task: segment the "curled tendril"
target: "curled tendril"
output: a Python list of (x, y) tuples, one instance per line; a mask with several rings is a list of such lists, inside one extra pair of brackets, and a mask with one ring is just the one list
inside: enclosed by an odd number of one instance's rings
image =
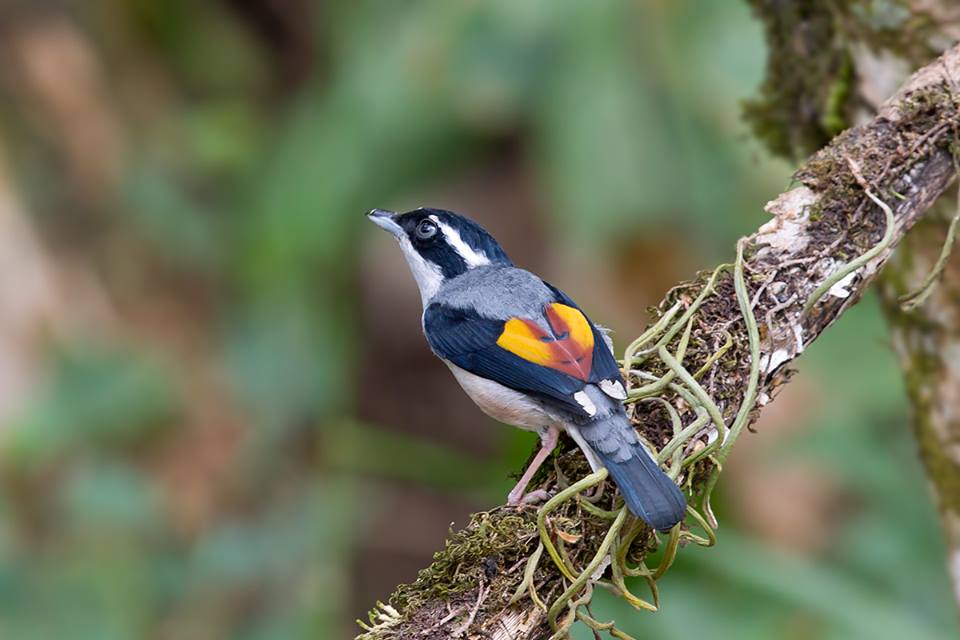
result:
[[(688, 543), (709, 547), (716, 544), (715, 522), (709, 505), (711, 492), (731, 446), (747, 423), (756, 399), (759, 381), (759, 333), (749, 299), (744, 273), (744, 243), (740, 241), (734, 265), (724, 264), (714, 270), (696, 297), (685, 307), (678, 299), (657, 322), (629, 345), (621, 362), (628, 391), (627, 403), (656, 402), (664, 408), (670, 421), (673, 436), (655, 457), (662, 464), (669, 462), (668, 475), (675, 481), (695, 463), (706, 460), (713, 466), (700, 502), (703, 512), (688, 504), (686, 521), (673, 526), (663, 543), (623, 506), (610, 511), (595, 505), (596, 499), (581, 494), (601, 484), (608, 476), (604, 468), (572, 483), (564, 477), (561, 491), (542, 506), (537, 515), (539, 543), (527, 561), (522, 580), (509, 602), (513, 604), (528, 596), (547, 617), (555, 638), (565, 637), (570, 626), (578, 619), (596, 632), (604, 631), (616, 638), (632, 639), (612, 623), (599, 622), (583, 609), (590, 601), (594, 586), (607, 587), (638, 610), (655, 611), (660, 607), (657, 581), (670, 569), (681, 546)], [(734, 346), (734, 337), (724, 328), (724, 343), (692, 374), (683, 364), (695, 323), (695, 314), (706, 299), (714, 293), (720, 273), (732, 268), (735, 291), (749, 342), (750, 372), (747, 387), (734, 420), (728, 427), (720, 408), (699, 380)], [(571, 540), (549, 516), (572, 500), (583, 515), (591, 517), (591, 526), (604, 530), (600, 545), (585, 560), (580, 553), (567, 552), (563, 539)], [(549, 605), (538, 595), (535, 575), (545, 553), (567, 582), (561, 594)], [(631, 551), (649, 544), (663, 544), (663, 555), (657, 567), (651, 569)], [(646, 601), (631, 592), (626, 584), (626, 578), (641, 578), (648, 584), (652, 598)], [(654, 356), (663, 364), (661, 376), (637, 368)], [(680, 413), (693, 411), (694, 419), (685, 427)], [(608, 562), (610, 579), (598, 578)], [(716, 433), (704, 443), (700, 440), (707, 431)], [(668, 347), (679, 333), (674, 354)], [(642, 385), (630, 387), (633, 380), (643, 381)], [(574, 566), (585, 561), (581, 570)], [(693, 532), (698, 527), (705, 535)], [(687, 472), (686, 485), (692, 480)]]
[(890, 247), (893, 241), (895, 228), (895, 218), (891, 207), (877, 197), (867, 186), (863, 184), (866, 195), (884, 212), (885, 220), (885, 231), (880, 241), (870, 249), (848, 263), (844, 264), (821, 283), (810, 296), (806, 302), (803, 309), (804, 313), (810, 311), (816, 304), (834, 285), (866, 264), (886, 249)]

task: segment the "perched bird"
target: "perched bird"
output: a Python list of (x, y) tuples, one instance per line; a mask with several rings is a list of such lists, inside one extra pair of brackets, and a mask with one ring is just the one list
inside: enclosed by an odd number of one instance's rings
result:
[(420, 290), (424, 309), (421, 324), (432, 351), (448, 366), (461, 386), (481, 409), (496, 420), (539, 433), (542, 446), (508, 498), (510, 505), (523, 503), (525, 489), (544, 460), (556, 446), (559, 430), (564, 430), (579, 445), (594, 471), (606, 467), (631, 511), (654, 528), (665, 531), (685, 517), (685, 497), (643, 445), (628, 420), (622, 402), (627, 397), (621, 373), (606, 337), (567, 295), (530, 272), (516, 267), (493, 237), (477, 223), (449, 211), (423, 208), (404, 213), (375, 209), (367, 214), (370, 220), (396, 237)]

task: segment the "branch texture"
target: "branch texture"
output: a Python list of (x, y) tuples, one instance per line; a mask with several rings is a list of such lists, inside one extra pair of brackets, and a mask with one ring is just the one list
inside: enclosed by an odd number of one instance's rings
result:
[[(823, 134), (822, 122), (862, 121), (871, 117), (886, 97), (887, 88), (899, 85), (913, 69), (960, 38), (960, 10), (952, 0), (908, 0), (867, 11), (857, 11), (856, 3), (804, 2), (775, 3), (764, 0), (749, 0), (767, 28), (767, 40), (771, 53), (761, 99), (762, 110), (749, 110), (756, 131), (776, 154), (797, 156), (805, 143)], [(953, 581), (955, 601), (960, 605), (960, 452), (960, 398), (957, 393), (957, 355), (960, 351), (960, 336), (956, 330), (960, 309), (956, 264), (947, 260), (955, 241), (960, 215), (953, 200), (946, 215), (927, 215), (905, 240), (882, 273), (879, 289), (892, 340), (903, 370), (918, 447), (941, 518), (947, 550), (947, 565)], [(953, 92), (959, 92), (954, 77)]]
[[(630, 391), (627, 410), (640, 434), (660, 452), (660, 458), (691, 498), (690, 518), (667, 537), (658, 536), (623, 511), (612, 488), (604, 488), (602, 474), (592, 474), (579, 452), (567, 443), (555, 456), (553, 469), (544, 471), (533, 483), (557, 496), (540, 509), (499, 507), (473, 516), (468, 527), (451, 534), (446, 546), (412, 584), (399, 586), (387, 605), (378, 605), (362, 638), (485, 638), (520, 640), (563, 636), (576, 618), (600, 631), (612, 625), (591, 619), (583, 607), (596, 587), (611, 589), (639, 609), (655, 610), (658, 604), (657, 579), (668, 569), (674, 553), (688, 543), (712, 545), (716, 525), (708, 501), (725, 457), (740, 431), (774, 396), (790, 376), (789, 363), (860, 297), (906, 233), (955, 178), (951, 149), (959, 114), (950, 78), (960, 78), (960, 46), (914, 74), (870, 122), (842, 134), (808, 160), (795, 175), (797, 186), (766, 205), (772, 219), (738, 244), (737, 264), (723, 266), (672, 289), (658, 307), (652, 329), (631, 344), (623, 358)], [(651, 593), (645, 598), (632, 594), (624, 580), (638, 575)], [(660, 548), (658, 567), (647, 567), (647, 556)]]

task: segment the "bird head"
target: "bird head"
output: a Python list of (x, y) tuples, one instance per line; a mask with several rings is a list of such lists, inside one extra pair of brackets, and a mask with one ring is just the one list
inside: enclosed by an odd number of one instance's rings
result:
[(478, 224), (453, 212), (437, 209), (420, 208), (406, 213), (399, 213), (378, 209), (371, 210), (367, 215), (370, 220), (395, 236), (408, 263), (419, 288), (424, 303), (430, 299), (444, 282), (476, 268), (498, 265), (510, 266), (512, 262), (494, 238)]

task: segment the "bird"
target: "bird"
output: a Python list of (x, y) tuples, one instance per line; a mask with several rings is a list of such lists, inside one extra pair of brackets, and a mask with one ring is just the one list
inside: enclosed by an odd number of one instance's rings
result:
[(537, 433), (542, 445), (507, 498), (508, 505), (517, 506), (544, 497), (524, 492), (538, 469), (554, 450), (561, 432), (568, 434), (582, 451), (594, 472), (605, 467), (631, 512), (656, 530), (667, 531), (686, 516), (686, 499), (676, 484), (664, 473), (627, 418), (623, 403), (628, 394), (608, 337), (568, 295), (529, 271), (516, 267), (501, 246), (481, 225), (462, 215), (442, 209), (420, 208), (402, 213), (375, 208), (367, 213), (369, 220), (396, 237), (418, 287), (423, 305), (422, 328), (431, 351), (444, 362), (467, 395), (488, 415), (498, 421)]

